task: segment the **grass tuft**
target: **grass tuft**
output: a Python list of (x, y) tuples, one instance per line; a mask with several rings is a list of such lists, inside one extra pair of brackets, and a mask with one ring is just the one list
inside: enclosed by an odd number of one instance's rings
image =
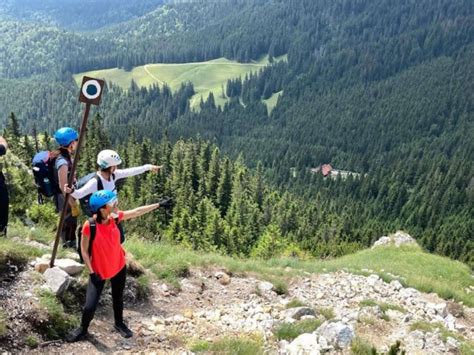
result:
[(335, 316), (334, 309), (330, 307), (325, 307), (327, 308), (318, 308), (317, 311), (320, 314), (327, 320), (330, 320), (335, 318)]
[(359, 337), (356, 337), (353, 341), (351, 345), (351, 354), (356, 355), (377, 355), (377, 351), (376, 348), (363, 339)]
[(298, 299), (294, 299), (285, 305), (287, 309), (293, 308), (302, 307), (308, 306), (306, 304)]
[(212, 343), (205, 341), (198, 341), (191, 346), (191, 351), (195, 353), (203, 352), (217, 354), (247, 355), (264, 355), (263, 345), (264, 343), (261, 336), (247, 336), (227, 337), (219, 339)]
[(3, 311), (0, 308), (0, 339), (6, 335), (7, 334), (6, 317)]
[(306, 333), (310, 333), (316, 330), (322, 323), (322, 321), (318, 319), (309, 319), (307, 320), (303, 320), (293, 323), (283, 323), (277, 326), (274, 330), (275, 337), (279, 340), (284, 340), (291, 341), (300, 335)]
[(34, 335), (28, 335), (25, 339), (25, 344), (30, 348), (36, 348), (39, 344), (39, 339)]

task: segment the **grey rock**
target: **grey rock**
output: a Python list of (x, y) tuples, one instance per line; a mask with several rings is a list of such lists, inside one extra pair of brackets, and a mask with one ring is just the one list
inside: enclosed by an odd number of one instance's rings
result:
[(79, 274), (82, 272), (85, 266), (81, 264), (74, 260), (68, 259), (59, 259), (55, 260), (55, 266), (58, 267), (67, 273), (72, 276)]
[(259, 283), (258, 286), (259, 291), (265, 293), (265, 292), (269, 292), (273, 290), (274, 286), (272, 283), (265, 281), (263, 281)]
[(342, 322), (325, 322), (316, 332), (327, 339), (328, 343), (332, 345), (336, 348), (344, 348), (350, 345), (355, 335), (354, 331), (352, 326)]
[(391, 287), (397, 291), (401, 290), (403, 287), (403, 286), (398, 280), (394, 280), (390, 282)]
[(320, 348), (317, 335), (313, 334), (306, 333), (300, 335), (295, 339), (284, 349), (283, 354), (294, 355), (320, 355)]
[(53, 267), (45, 271), (43, 275), (46, 281), (47, 286), (55, 295), (59, 295), (63, 293), (68, 287), (70, 282), (70, 278), (68, 274), (64, 271), (58, 267)]

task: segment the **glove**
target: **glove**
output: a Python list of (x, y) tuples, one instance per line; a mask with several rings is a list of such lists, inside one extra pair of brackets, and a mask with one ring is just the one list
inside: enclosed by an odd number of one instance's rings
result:
[(98, 274), (94, 273), (91, 273), (90, 275), (90, 279), (91, 283), (95, 285), (96, 286), (100, 285), (103, 281)]
[(171, 208), (173, 205), (173, 199), (171, 198), (166, 197), (162, 199), (158, 202), (160, 208), (166, 208), (164, 209)]
[(71, 213), (72, 217), (78, 217), (80, 215), (81, 211), (81, 210), (78, 204), (77, 203), (75, 204), (71, 207)]

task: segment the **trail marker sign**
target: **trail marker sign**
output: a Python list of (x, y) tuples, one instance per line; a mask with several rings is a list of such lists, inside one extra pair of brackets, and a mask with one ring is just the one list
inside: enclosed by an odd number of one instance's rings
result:
[(79, 101), (87, 104), (98, 105), (100, 104), (102, 93), (106, 83), (102, 80), (84, 76), (83, 79), (80, 92)]

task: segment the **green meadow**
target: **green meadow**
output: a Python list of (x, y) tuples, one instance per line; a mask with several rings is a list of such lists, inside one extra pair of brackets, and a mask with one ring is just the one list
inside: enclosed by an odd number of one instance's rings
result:
[[(227, 100), (223, 95), (223, 89), (229, 79), (234, 79), (240, 77), (244, 78), (246, 74), (255, 73), (269, 64), (268, 55), (258, 61), (247, 63), (241, 63), (223, 58), (203, 62), (187, 63), (177, 63), (173, 64), (165, 63), (150, 64), (134, 67), (131, 71), (127, 71), (117, 68), (90, 71), (73, 75), (74, 79), (79, 86), (84, 75), (99, 78), (115, 84), (127, 90), (130, 86), (133, 79), (139, 87), (148, 87), (154, 84), (163, 85), (166, 83), (172, 90), (176, 90), (184, 83), (189, 82), (193, 83), (196, 93), (191, 100), (191, 107), (197, 108), (202, 97), (205, 101), (212, 91), (217, 105), (223, 105)], [(281, 93), (277, 93), (266, 101), (270, 111), (275, 105), (278, 97)], [(286, 55), (275, 59), (277, 61), (286, 60)]]

